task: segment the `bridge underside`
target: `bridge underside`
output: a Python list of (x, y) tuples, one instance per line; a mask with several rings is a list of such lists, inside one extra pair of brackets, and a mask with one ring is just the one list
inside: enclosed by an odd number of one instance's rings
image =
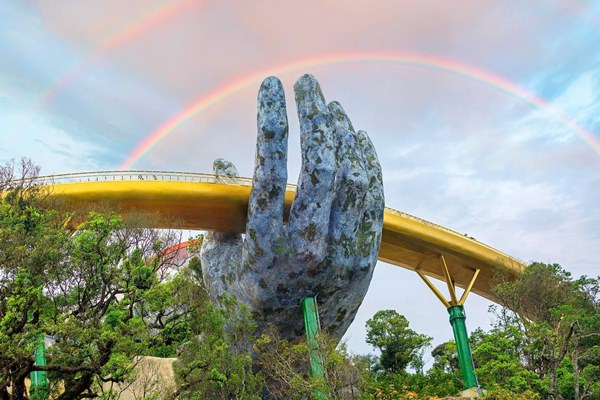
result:
[[(122, 181), (109, 181), (68, 183), (51, 185), (49, 200), (62, 209), (84, 213), (91, 210), (116, 209), (122, 213), (144, 213), (147, 227), (156, 228), (211, 230), (226, 232), (243, 232), (245, 228), (248, 200), (251, 187), (243, 184), (232, 184), (152, 180), (140, 180)], [(476, 269), (481, 270), (471, 290), (493, 301), (494, 297), (490, 290), (493, 280), (501, 274), (512, 279), (521, 273), (525, 267), (522, 263), (484, 244), (452, 231), (412, 216), (388, 208), (385, 212), (382, 242), (379, 259), (388, 263), (412, 270), (418, 269), (426, 275), (444, 280), (443, 270), (440, 265), (440, 255), (445, 258), (453, 284), (464, 288), (468, 286)], [(294, 195), (294, 191), (287, 191), (286, 196), (286, 218)]]

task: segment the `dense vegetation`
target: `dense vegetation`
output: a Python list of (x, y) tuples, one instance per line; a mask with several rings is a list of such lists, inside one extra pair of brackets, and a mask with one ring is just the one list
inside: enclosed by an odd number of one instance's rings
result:
[[(45, 191), (29, 179), (37, 174), (37, 168), (28, 161), (23, 161), (18, 171), (11, 163), (1, 170), (3, 195), (0, 208), (0, 398), (23, 399), (26, 395), (25, 380), (32, 371), (46, 371), (51, 383), (50, 392), (62, 399), (70, 399), (97, 396), (103, 383), (123, 380), (131, 370), (137, 356), (149, 352), (166, 355), (174, 354), (173, 343), (181, 340), (183, 334), (178, 328), (190, 317), (188, 304), (183, 308), (161, 309), (160, 296), (178, 284), (177, 280), (166, 282), (170, 264), (166, 249), (179, 241), (179, 236), (171, 232), (160, 232), (136, 227), (134, 221), (128, 224), (114, 214), (90, 213), (75, 233), (66, 228), (73, 214), (63, 214), (45, 207)], [(52, 337), (55, 343), (47, 349), (48, 365), (34, 365), (32, 355), (46, 335)]]
[[(315, 378), (309, 375), (307, 343), (288, 343), (273, 332), (257, 332), (248, 312), (233, 299), (223, 299), (224, 308), (215, 309), (209, 301), (202, 284), (200, 261), (193, 257), (186, 268), (175, 268), (173, 254), (166, 250), (181, 240), (177, 233), (139, 228), (140, 216), (120, 217), (110, 212), (89, 212), (75, 232), (67, 229), (74, 215), (59, 212), (47, 203), (44, 190), (30, 180), (39, 170), (26, 159), (18, 167), (8, 164), (0, 168), (0, 318), (0, 400), (28, 398), (25, 379), (34, 371), (46, 371), (50, 382), (49, 395), (62, 400), (100, 397), (112, 400), (117, 394), (109, 384), (133, 381), (140, 356), (175, 357), (177, 388), (152, 387), (139, 398), (238, 399), (284, 398), (289, 399), (323, 398), (338, 399), (423, 399), (460, 394), (462, 387), (455, 344), (452, 340), (431, 348), (431, 338), (411, 329), (405, 317), (390, 309), (377, 312), (367, 323), (367, 340), (379, 355), (354, 355), (322, 334), (320, 341), (325, 377)], [(600, 285), (598, 279), (583, 277), (575, 279), (557, 264), (533, 263), (516, 282), (498, 280), (495, 292), (501, 303), (492, 309), (496, 321), (489, 333), (478, 329), (471, 335), (471, 344), (478, 378), (487, 399), (600, 399)], [(35, 365), (33, 354), (45, 336), (53, 338), (53, 345), (46, 350), (47, 365)], [(425, 354), (430, 351), (434, 364), (425, 369)], [(47, 394), (38, 392), (31, 397), (43, 398)]]
[[(488, 333), (478, 329), (472, 333), (470, 340), (479, 384), (485, 389), (484, 398), (501, 400), (520, 399), (600, 399), (600, 280), (586, 277), (575, 279), (557, 264), (532, 263), (520, 278), (513, 282), (499, 283), (494, 290), (501, 304), (489, 310), (494, 314), (495, 324)], [(422, 362), (405, 356), (420, 357), (426, 340), (416, 341), (417, 334), (407, 329), (407, 322), (393, 311), (380, 312), (367, 323), (369, 340), (373, 334), (374, 321), (386, 314), (388, 336), (395, 331), (404, 332), (395, 336), (398, 342), (380, 347), (381, 355), (371, 366), (380, 398), (393, 399), (399, 393), (416, 392), (420, 398), (435, 395), (457, 394), (462, 389), (455, 343), (450, 341), (435, 347), (431, 353), (434, 360), (432, 367), (424, 373), (417, 368)], [(390, 368), (387, 354), (393, 346), (402, 350), (394, 354), (404, 360), (397, 366), (406, 367), (408, 358), (415, 372), (407, 372), (405, 368)]]

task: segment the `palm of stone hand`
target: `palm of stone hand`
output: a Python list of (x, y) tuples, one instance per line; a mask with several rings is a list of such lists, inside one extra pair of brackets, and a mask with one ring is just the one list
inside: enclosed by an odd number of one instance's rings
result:
[[(258, 132), (255, 168), (245, 236), (217, 232), (207, 234), (202, 245), (201, 256), (205, 284), (213, 301), (217, 302), (221, 294), (227, 294), (248, 305), (261, 329), (271, 324), (288, 340), (304, 334), (300, 304), (302, 297), (317, 296), (322, 326), (332, 337), (341, 338), (353, 319), (368, 289), (380, 246), (384, 205), (381, 169), (374, 149), (366, 133), (362, 131), (355, 132), (341, 105), (335, 102), (326, 104), (316, 78), (304, 74), (294, 86), (301, 133), (302, 168), (288, 223), (284, 223), (284, 198), (287, 179), (287, 145), (288, 127), (283, 87), (277, 78), (269, 77), (262, 83), (258, 97)], [(235, 176), (237, 172), (232, 164), (218, 159), (215, 163), (215, 174)]]

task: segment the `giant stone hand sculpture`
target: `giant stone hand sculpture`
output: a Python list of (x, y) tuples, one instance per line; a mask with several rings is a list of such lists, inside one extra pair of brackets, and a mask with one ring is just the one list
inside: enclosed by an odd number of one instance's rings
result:
[[(368, 289), (380, 246), (384, 206), (381, 170), (373, 145), (364, 131), (355, 131), (339, 102), (326, 103), (318, 83), (313, 76), (303, 75), (294, 86), (301, 133), (302, 168), (288, 222), (284, 223), (284, 197), (287, 180), (287, 151), (288, 129), (284, 91), (281, 82), (275, 77), (265, 78), (258, 93), (258, 132), (255, 167), (245, 236), (218, 232), (207, 234), (200, 250), (205, 284), (213, 301), (217, 302), (221, 294), (228, 294), (249, 307), (261, 329), (271, 324), (284, 337), (291, 340), (305, 334), (301, 312), (301, 298), (317, 295), (322, 328), (338, 340), (350, 325)], [(216, 175), (237, 176), (237, 171), (232, 164), (224, 160), (216, 160), (214, 166)]]

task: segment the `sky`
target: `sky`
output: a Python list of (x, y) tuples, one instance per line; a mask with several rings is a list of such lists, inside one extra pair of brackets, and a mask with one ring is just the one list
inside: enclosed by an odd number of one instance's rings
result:
[[(294, 81), (305, 72), (316, 76), (328, 101), (339, 100), (357, 128), (368, 132), (377, 150), (383, 170), (386, 205), (468, 235), (527, 263), (534, 261), (558, 263), (575, 275), (599, 276), (600, 267), (600, 1), (579, 0), (531, 2), (466, 0), (308, 1), (95, 0), (81, 1), (29, 0), (0, 0), (0, 163), (26, 156), (42, 166), (42, 174), (129, 169), (211, 172), (213, 159), (223, 157), (235, 163), (242, 176), (252, 176), (256, 133), (256, 94), (263, 77), (276, 74), (285, 85), (290, 123), (289, 181), (295, 184), (300, 165), (299, 134), (292, 89)], [(394, 309), (408, 318), (413, 330), (433, 336), (435, 345), (452, 338), (447, 312), (415, 273), (378, 262), (369, 291), (346, 337), (351, 350), (362, 354), (373, 350), (364, 341), (366, 320), (380, 309)], [(491, 325), (490, 302), (472, 294), (466, 304), (468, 330)]]

